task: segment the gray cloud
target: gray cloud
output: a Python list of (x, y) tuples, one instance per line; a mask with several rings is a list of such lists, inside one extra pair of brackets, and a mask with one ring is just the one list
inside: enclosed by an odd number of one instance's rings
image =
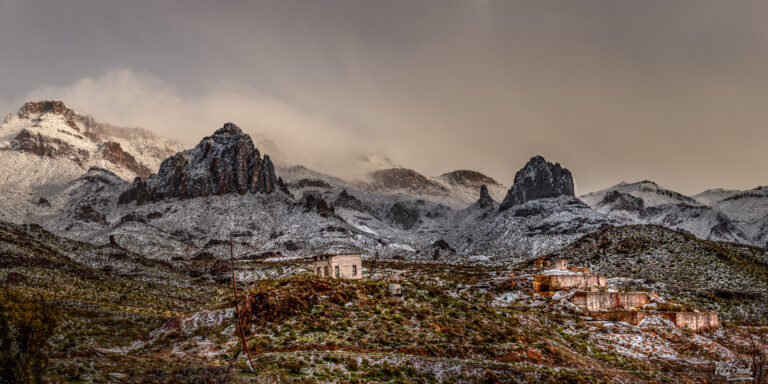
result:
[(192, 142), (229, 120), (250, 132), (274, 139), (282, 158), (333, 173), (348, 173), (347, 161), (364, 153), (379, 153), (432, 176), (457, 168), (477, 169), (507, 183), (528, 158), (539, 153), (572, 169), (580, 194), (626, 180), (650, 179), (687, 194), (713, 187), (747, 188), (767, 183), (765, 142), (768, 137), (768, 48), (768, 3), (761, 1), (532, 1), (353, 1), (165, 2), (133, 1), (129, 2), (4, 0), (0, 2), (0, 53), (0, 76), (0, 106), (11, 112), (24, 98), (60, 97), (80, 110), (117, 124), (139, 125)]

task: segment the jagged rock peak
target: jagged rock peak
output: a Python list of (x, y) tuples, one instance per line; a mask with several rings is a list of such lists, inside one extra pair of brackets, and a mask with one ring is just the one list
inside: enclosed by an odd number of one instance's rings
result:
[(552, 163), (547, 161), (541, 156), (535, 156), (519, 171), (516, 173), (513, 186), (510, 189), (500, 207), (501, 211), (508, 209), (513, 206), (524, 203), (527, 201), (545, 198), (556, 197), (564, 195), (570, 196), (574, 196), (574, 188), (573, 179), (570, 171), (564, 168), (558, 163)]
[(484, 183), (480, 188), (480, 197), (478, 201), (478, 205), (482, 208), (487, 208), (492, 206), (495, 202), (489, 194), (487, 186)]
[(163, 161), (158, 172), (145, 179), (137, 178), (131, 187), (120, 196), (119, 203), (124, 204), (134, 201), (138, 204), (170, 198), (190, 198), (236, 193), (242, 194), (249, 192), (272, 193), (279, 182), (272, 162), (267, 155), (262, 159), (251, 138), (233, 123), (226, 123), (211, 136), (203, 138), (196, 147), (176, 154)]
[(76, 114), (73, 110), (69, 108), (60, 100), (43, 100), (45, 101), (30, 102), (26, 102), (19, 110), (17, 115), (21, 118), (29, 118), (35, 115), (38, 115), (46, 113), (52, 113), (61, 115), (68, 119), (72, 119)]

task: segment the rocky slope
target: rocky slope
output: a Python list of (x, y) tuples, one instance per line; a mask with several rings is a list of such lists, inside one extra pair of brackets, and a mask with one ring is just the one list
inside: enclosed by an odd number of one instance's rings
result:
[(546, 161), (542, 156), (535, 156), (519, 171), (515, 174), (514, 183), (508, 192), (501, 204), (500, 209), (505, 210), (528, 201), (544, 198), (551, 198), (561, 196), (574, 196), (574, 187), (573, 178), (570, 172), (558, 163), (554, 164)]
[(94, 166), (107, 169), (125, 179), (130, 180), (138, 176), (146, 176), (159, 165), (161, 161), (181, 148), (179, 143), (155, 135), (143, 129), (117, 127), (95, 121), (92, 117), (79, 114), (67, 107), (60, 101), (27, 102), (17, 113), (8, 115), (0, 125), (0, 162), (3, 166), (0, 172), (0, 219), (22, 222), (36, 209), (41, 196), (82, 175), (88, 169)]
[[(141, 382), (210, 383), (384, 381), (475, 383), (498, 382), (558, 382), (595, 383), (694, 382), (714, 376), (714, 363), (744, 360), (744, 328), (736, 326), (692, 335), (654, 316), (635, 326), (619, 322), (593, 322), (574, 310), (565, 297), (547, 299), (531, 294), (530, 287), (509, 278), (511, 265), (454, 265), (363, 260), (364, 280), (322, 279), (310, 275), (310, 262), (273, 256), (240, 258), (236, 265), (245, 335), (255, 367), (249, 370), (240, 342), (229, 283), (229, 263), (202, 256), (191, 260), (155, 261), (114, 245), (96, 246), (60, 238), (35, 226), (22, 226), (0, 222), (0, 280), (11, 293), (55, 303), (58, 322), (43, 350), (51, 359), (43, 375), (48, 382)], [(387, 278), (398, 275), (403, 294), (390, 295)], [(438, 241), (430, 250), (450, 252), (450, 247)], [(667, 297), (663, 305), (678, 305)]]

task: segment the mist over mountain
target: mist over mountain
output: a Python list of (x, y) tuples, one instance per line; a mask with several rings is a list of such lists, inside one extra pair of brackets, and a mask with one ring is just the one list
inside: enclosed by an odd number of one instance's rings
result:
[[(214, 128), (191, 149), (139, 128), (118, 128), (72, 110), (60, 101), (28, 102), (1, 124), (0, 168), (0, 244), (6, 250), (0, 256), (0, 272), (7, 283), (35, 288), (50, 273), (66, 277), (57, 294), (71, 304), (108, 294), (125, 285), (140, 284), (118, 299), (146, 311), (158, 306), (152, 303), (137, 304), (134, 295), (159, 298), (155, 288), (188, 290), (190, 314), (179, 313), (159, 326), (148, 319), (132, 321), (154, 345), (186, 345), (187, 336), (163, 341), (157, 337), (187, 318), (214, 317), (208, 324), (216, 329), (232, 317), (208, 306), (210, 291), (233, 278), (250, 285), (293, 274), (283, 283), (292, 288), (309, 276), (301, 274), (312, 256), (322, 254), (363, 254), (367, 265), (360, 272), (381, 282), (407, 269), (414, 284), (439, 270), (460, 271), (477, 268), (469, 274), (478, 286), (496, 286), (509, 275), (488, 276), (489, 271), (524, 268), (536, 258), (560, 256), (626, 277), (612, 281), (612, 289), (627, 286), (659, 291), (667, 297), (723, 314), (722, 319), (737, 319), (740, 313), (765, 310), (766, 297), (757, 283), (765, 276), (768, 196), (764, 187), (747, 191), (713, 190), (691, 197), (664, 188), (653, 182), (623, 183), (576, 198), (574, 186), (579, 176), (539, 155), (516, 167), (514, 184), (508, 187), (481, 172), (463, 168), (430, 177), (380, 156), (368, 155), (351, 161), (354, 177), (333, 176), (301, 165), (273, 161), (242, 128), (231, 122)], [(659, 266), (683, 258), (710, 280), (693, 279), (682, 292), (672, 280), (683, 270)], [(523, 302), (526, 283), (493, 299), (493, 307), (509, 305), (556, 305), (546, 311), (559, 311), (560, 296), (551, 304)], [(221, 356), (200, 344), (184, 346), (185, 353)], [(638, 273), (630, 261), (639, 257), (654, 265), (647, 273)], [(129, 350), (144, 351), (154, 348), (129, 336)], [(109, 284), (102, 289), (83, 281), (109, 275)], [(711, 289), (718, 302), (689, 289)], [(720, 324), (716, 312), (690, 312), (707, 317)], [(655, 330), (642, 328), (642, 337), (653, 337)], [(225, 263), (231, 249), (237, 264)], [(160, 308), (182, 309), (179, 305), (162, 304)], [(99, 305), (87, 304), (91, 310), (104, 311)], [(610, 349), (610, 340), (595, 340)], [(485, 303), (485, 299), (474, 297), (473, 303)], [(91, 321), (77, 317), (77, 325)], [(741, 283), (725, 283), (731, 279), (742, 279)], [(568, 270), (555, 273), (582, 274)]]

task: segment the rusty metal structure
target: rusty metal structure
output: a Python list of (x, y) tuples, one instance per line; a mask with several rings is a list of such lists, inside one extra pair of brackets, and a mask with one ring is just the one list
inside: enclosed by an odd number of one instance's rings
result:
[(236, 280), (235, 275), (234, 260), (233, 243), (231, 233), (229, 237), (230, 243), (230, 262), (232, 277), (233, 299), (237, 316), (238, 327), (238, 331), (241, 337), (242, 344), (244, 349), (246, 353), (249, 368), (253, 373), (253, 365), (249, 349), (248, 350), (247, 342), (244, 331), (243, 327), (243, 323), (241, 317), (239, 309), (237, 288), (236, 287)]

